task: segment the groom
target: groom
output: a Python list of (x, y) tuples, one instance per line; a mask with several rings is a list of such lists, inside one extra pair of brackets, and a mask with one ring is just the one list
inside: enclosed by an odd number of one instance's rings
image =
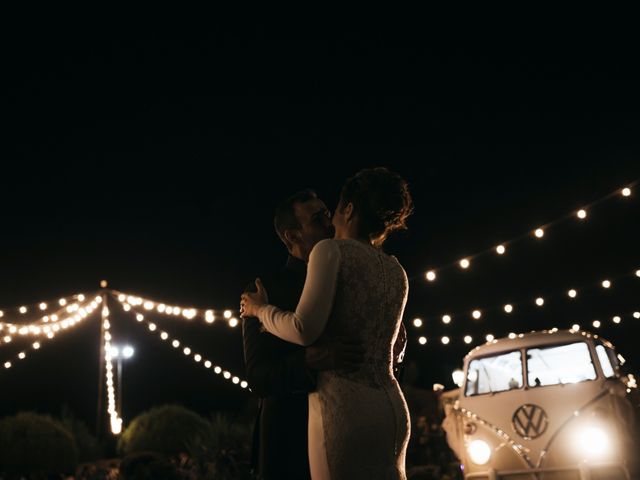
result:
[[(286, 342), (262, 330), (260, 323), (256, 318), (245, 318), (243, 322), (243, 340), (246, 374), (251, 389), (259, 398), (259, 409), (254, 430), (252, 457), (252, 466), (259, 479), (310, 479), (307, 442), (308, 404), (307, 394), (315, 389), (315, 372), (334, 369), (356, 369), (363, 363), (364, 349), (355, 339), (330, 339), (322, 336), (313, 346), (303, 347)], [(324, 239), (332, 237), (334, 233), (329, 210), (312, 190), (303, 190), (286, 199), (276, 210), (274, 220), (275, 230), (289, 252), (285, 268), (261, 278), (268, 292), (270, 302), (286, 310), (295, 310), (303, 289), (309, 255), (315, 244)]]

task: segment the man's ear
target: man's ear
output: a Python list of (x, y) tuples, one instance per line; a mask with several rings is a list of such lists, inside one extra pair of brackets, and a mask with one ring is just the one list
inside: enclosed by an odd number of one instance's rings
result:
[(352, 220), (354, 213), (354, 207), (352, 202), (349, 202), (344, 208), (342, 213), (345, 217), (345, 221), (349, 222)]
[(294, 229), (284, 230), (284, 234), (285, 242), (286, 244), (288, 249), (291, 250), (294, 244), (299, 242), (301, 238), (300, 232)]

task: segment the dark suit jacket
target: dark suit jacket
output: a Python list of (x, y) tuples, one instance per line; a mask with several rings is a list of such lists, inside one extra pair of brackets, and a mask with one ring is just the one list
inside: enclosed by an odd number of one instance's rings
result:
[[(248, 318), (243, 320), (243, 338), (246, 375), (252, 392), (259, 397), (259, 411), (254, 430), (252, 462), (255, 471), (264, 479), (310, 479), (308, 460), (307, 436), (308, 414), (308, 392), (314, 389), (314, 378), (305, 366), (304, 348), (284, 341), (261, 329), (261, 323), (255, 318)], [(269, 297), (269, 303), (285, 310), (294, 311), (303, 289), (306, 272), (306, 263), (289, 255), (286, 267), (280, 271), (261, 278)]]

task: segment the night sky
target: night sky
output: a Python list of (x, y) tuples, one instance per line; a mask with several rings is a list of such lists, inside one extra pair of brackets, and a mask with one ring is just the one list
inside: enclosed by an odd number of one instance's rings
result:
[[(4, 45), (2, 105), (4, 119), (0, 189), (0, 308), (15, 319), (15, 307), (98, 289), (100, 279), (108, 279), (109, 287), (177, 305), (220, 309), (237, 307), (241, 290), (253, 277), (283, 265), (287, 253), (272, 229), (272, 212), (279, 199), (310, 186), (334, 209), (342, 182), (361, 168), (382, 165), (397, 171), (409, 181), (416, 206), (407, 231), (394, 236), (384, 249), (397, 256), (413, 280), (405, 317), (411, 335), (406, 357), (418, 385), (428, 388), (436, 381), (452, 387), (450, 374), (470, 348), (460, 338), (471, 333), (475, 346), (483, 336), (603, 321), (602, 334), (613, 341), (637, 373), (640, 363), (636, 342), (640, 324), (628, 314), (639, 309), (640, 280), (630, 274), (640, 267), (640, 187), (628, 198), (616, 197), (591, 209), (585, 223), (572, 218), (547, 231), (543, 241), (529, 236), (508, 247), (506, 256), (488, 254), (475, 259), (467, 272), (454, 267), (441, 271), (435, 284), (426, 284), (424, 272), (502, 243), (571, 212), (640, 178), (638, 67), (630, 38), (570, 36), (554, 39), (534, 35), (522, 40), (476, 33), (439, 35), (402, 27), (376, 31), (298, 29), (289, 31), (264, 26), (235, 31), (213, 24), (208, 29), (104, 30), (95, 28), (22, 31)], [(26, 409), (57, 413), (64, 403), (93, 426), (97, 393), (99, 328), (96, 316), (0, 374), (0, 415)], [(178, 401), (203, 413), (242, 407), (249, 395), (152, 337), (129, 316), (113, 308), (114, 339), (134, 344), (137, 355), (124, 365), (124, 422), (152, 405)], [(242, 374), (241, 333), (224, 325), (157, 317), (157, 323), (218, 364)], [(0, 346), (1, 363), (25, 348), (24, 341)], [(471, 320), (469, 313), (475, 306), (487, 311), (480, 321)], [(581, 290), (578, 298), (570, 303), (564, 293), (572, 286)], [(509, 317), (498, 308), (509, 301), (517, 307)], [(438, 321), (442, 313), (455, 314), (449, 327)], [(609, 292), (596, 286), (606, 277), (614, 282)], [(532, 303), (538, 295), (548, 299), (542, 310)], [(409, 325), (416, 316), (426, 321), (420, 330)], [(445, 348), (438, 339), (448, 333), (453, 342)], [(419, 334), (429, 337), (426, 347), (417, 343)], [(624, 318), (619, 326), (610, 321), (616, 313)]]

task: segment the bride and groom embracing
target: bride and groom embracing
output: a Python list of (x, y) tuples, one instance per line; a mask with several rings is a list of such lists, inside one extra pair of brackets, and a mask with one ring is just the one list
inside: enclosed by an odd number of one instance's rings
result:
[[(313, 192), (303, 193), (283, 204), (276, 213), (275, 228), (290, 254), (285, 271), (271, 279), (256, 280), (256, 291), (242, 293), (240, 306), (249, 383), (262, 398), (262, 409), (280, 410), (280, 416), (308, 411), (308, 425), (291, 425), (299, 433), (303, 428), (308, 437), (307, 458), (302, 459), (300, 436), (290, 441), (295, 433), (282, 438), (280, 445), (269, 444), (267, 429), (287, 428), (276, 423), (277, 414), (260, 418), (254, 445), (259, 444), (258, 463), (263, 478), (310, 478), (314, 480), (369, 479), (404, 479), (406, 450), (410, 429), (409, 414), (403, 394), (393, 374), (394, 361), (403, 354), (405, 337), (402, 318), (408, 292), (407, 275), (397, 259), (384, 253), (380, 247), (392, 231), (406, 228), (405, 222), (412, 210), (412, 201), (406, 180), (385, 168), (363, 169), (345, 182), (333, 217)], [(284, 461), (309, 471), (276, 473)], [(287, 404), (287, 396), (296, 395), (309, 404), (301, 408), (300, 402)]]

